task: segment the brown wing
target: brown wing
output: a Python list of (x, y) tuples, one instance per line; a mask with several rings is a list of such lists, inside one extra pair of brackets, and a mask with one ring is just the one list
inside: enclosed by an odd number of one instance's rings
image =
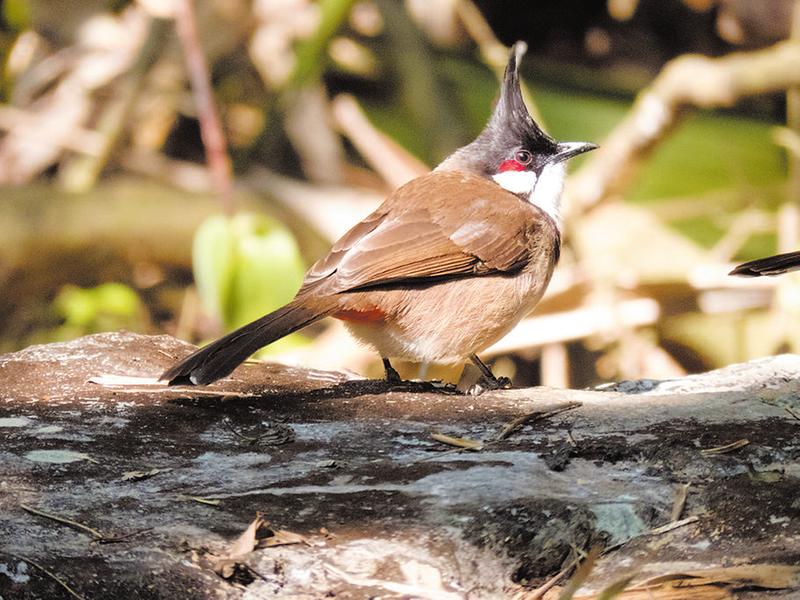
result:
[[(417, 283), (445, 278), (513, 271), (522, 267), (529, 259), (533, 233), (543, 227), (548, 234), (555, 229), (543, 213), (491, 182), (476, 176), (452, 172), (439, 172), (415, 179), (392, 194), (381, 207), (352, 229), (336, 243), (329, 254), (310, 268), (299, 294), (319, 286), (328, 294), (402, 282)], [(456, 188), (461, 199), (457, 206), (453, 205), (451, 195)]]

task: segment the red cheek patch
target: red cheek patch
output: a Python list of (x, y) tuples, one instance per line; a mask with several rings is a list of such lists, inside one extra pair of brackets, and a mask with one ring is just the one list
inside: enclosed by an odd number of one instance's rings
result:
[(524, 171), (525, 169), (524, 165), (513, 159), (509, 159), (502, 162), (499, 166), (499, 172), (516, 171)]

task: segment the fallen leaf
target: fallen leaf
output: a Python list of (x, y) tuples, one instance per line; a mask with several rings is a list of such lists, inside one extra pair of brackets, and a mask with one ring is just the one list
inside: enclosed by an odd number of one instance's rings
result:
[(170, 471), (172, 469), (162, 469), (154, 468), (147, 471), (142, 471), (140, 470), (124, 472), (121, 478), (122, 481), (139, 481), (147, 479), (156, 475), (159, 473), (166, 472)]
[(675, 496), (673, 500), (673, 505), (671, 513), (670, 521), (673, 522), (679, 521), (685, 507), (689, 489), (691, 483), (685, 483), (678, 486)]
[(246, 529), (230, 546), (226, 555), (227, 558), (236, 558), (249, 553), (259, 544), (256, 536), (259, 529), (265, 526), (270, 526), (263, 513), (258, 512), (255, 518)]
[(776, 483), (785, 479), (786, 477), (785, 472), (778, 470), (772, 470), (758, 471), (750, 464), (747, 465), (748, 475), (751, 480), (766, 483)]
[(286, 545), (301, 544), (312, 545), (307, 538), (300, 534), (285, 530), (275, 530), (272, 536), (266, 537), (260, 540), (259, 547), (273, 547)]

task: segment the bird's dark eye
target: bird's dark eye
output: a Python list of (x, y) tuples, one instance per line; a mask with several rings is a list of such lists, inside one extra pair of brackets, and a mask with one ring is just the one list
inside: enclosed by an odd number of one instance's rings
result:
[(518, 150), (515, 155), (515, 160), (519, 163), (523, 165), (527, 165), (531, 162), (533, 157), (529, 151), (525, 150)]

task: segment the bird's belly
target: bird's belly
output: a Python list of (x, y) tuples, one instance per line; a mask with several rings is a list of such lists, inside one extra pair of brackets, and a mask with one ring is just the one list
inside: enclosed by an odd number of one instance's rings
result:
[[(444, 282), (422, 289), (373, 290), (345, 295), (346, 307), (339, 315), (356, 338), (373, 347), (384, 357), (394, 357), (423, 362), (457, 363), (474, 353), (480, 352), (501, 338), (532, 310), (541, 297), (549, 279), (522, 273), (512, 277), (488, 276)], [(380, 313), (381, 319), (371, 318)]]

